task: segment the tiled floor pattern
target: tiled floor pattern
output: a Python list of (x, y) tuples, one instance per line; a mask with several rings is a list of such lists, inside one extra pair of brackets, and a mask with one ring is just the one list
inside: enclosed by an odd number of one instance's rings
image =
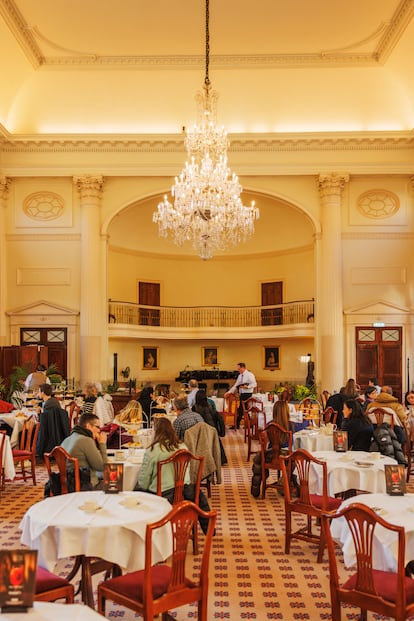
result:
[[(251, 464), (246, 461), (247, 450), (243, 440), (243, 432), (228, 431), (224, 441), (229, 463), (223, 470), (223, 484), (212, 488), (211, 506), (219, 511), (219, 516), (211, 557), (210, 586), (208, 621), (223, 619), (231, 621), (248, 620), (317, 621), (330, 620), (329, 570), (327, 562), (316, 564), (316, 546), (301, 542), (293, 543), (290, 555), (284, 555), (284, 522), (283, 499), (273, 490), (269, 490), (265, 500), (255, 499), (250, 495)], [(42, 498), (45, 478), (43, 467), (39, 467), (39, 485), (35, 488), (29, 483), (8, 483), (0, 502), (0, 547), (19, 547), (18, 527), (21, 517), (28, 506)], [(107, 609), (107, 618), (129, 621), (136, 617), (131, 611), (120, 609), (108, 602)], [(178, 621), (196, 618), (196, 607), (192, 605), (172, 613)], [(343, 621), (352, 621), (359, 618), (358, 610), (350, 608), (342, 610)], [(57, 565), (56, 572), (65, 575), (71, 567), (70, 560), (64, 559)], [(197, 566), (198, 558), (190, 555), (190, 562)], [(369, 615), (369, 620), (381, 618), (375, 615)]]

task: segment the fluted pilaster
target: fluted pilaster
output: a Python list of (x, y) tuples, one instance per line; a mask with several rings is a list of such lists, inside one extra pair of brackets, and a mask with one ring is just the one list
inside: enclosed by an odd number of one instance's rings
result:
[(5, 177), (0, 175), (0, 346), (9, 344), (6, 314), (8, 297), (7, 296), (7, 257), (6, 246), (5, 213), (7, 206), (7, 200), (8, 192), (11, 180)]
[(81, 227), (81, 264), (80, 287), (81, 292), (80, 309), (80, 371), (81, 381), (100, 381), (106, 379), (107, 347), (107, 239), (101, 235), (101, 215), (100, 211), (103, 193), (104, 181), (102, 176), (85, 176), (73, 178), (80, 197)]
[(334, 174), (320, 175), (318, 179), (322, 233), (316, 244), (317, 250), (316, 254), (317, 268), (316, 296), (317, 310), (316, 316), (317, 340), (316, 346), (317, 376), (322, 389), (337, 390), (344, 384), (344, 345), (343, 312), (342, 261), (341, 230), (341, 218), (342, 198), (345, 185), (349, 180), (349, 174)]

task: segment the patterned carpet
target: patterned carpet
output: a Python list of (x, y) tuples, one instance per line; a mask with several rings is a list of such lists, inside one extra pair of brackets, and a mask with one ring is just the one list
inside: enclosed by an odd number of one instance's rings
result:
[[(223, 484), (212, 487), (211, 507), (217, 509), (219, 513), (217, 529), (212, 548), (208, 620), (224, 619), (234, 621), (254, 619), (259, 621), (276, 619), (284, 621), (309, 620), (330, 620), (329, 570), (327, 562), (316, 564), (317, 546), (303, 542), (294, 542), (289, 556), (284, 554), (284, 518), (283, 499), (273, 490), (268, 490), (266, 500), (255, 499), (250, 495), (251, 465), (246, 459), (247, 451), (242, 431), (229, 431), (223, 440), (229, 461), (228, 465), (223, 468)], [(0, 512), (0, 548), (20, 547), (19, 522), (26, 509), (43, 496), (43, 484), (46, 478), (43, 466), (38, 466), (39, 482), (36, 488), (29, 483), (7, 483), (6, 491), (2, 494)], [(107, 602), (107, 617), (111, 619), (120, 618), (129, 621), (137, 617), (131, 611), (118, 608)], [(195, 605), (178, 609), (173, 615), (178, 621), (197, 618)], [(358, 620), (358, 610), (354, 608), (343, 609), (342, 620)], [(68, 559), (58, 564), (55, 572), (65, 576), (72, 565)], [(197, 564), (198, 558), (190, 555), (190, 562)], [(384, 618), (369, 614), (368, 620)], [(201, 545), (204, 538), (200, 535)]]

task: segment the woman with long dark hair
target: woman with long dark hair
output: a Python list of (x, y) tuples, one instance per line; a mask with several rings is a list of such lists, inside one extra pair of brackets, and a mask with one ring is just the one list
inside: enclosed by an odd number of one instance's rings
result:
[[(142, 465), (139, 474), (136, 489), (148, 491), (153, 493), (157, 493), (158, 469), (158, 463), (167, 459), (176, 452), (181, 449), (187, 449), (186, 445), (180, 441), (169, 419), (165, 417), (155, 418), (154, 429), (154, 437), (152, 443), (145, 451)], [(162, 466), (162, 495), (172, 503), (174, 496), (175, 479), (174, 468), (174, 464), (170, 463)], [(190, 476), (190, 469), (188, 468), (185, 475), (184, 498), (194, 502), (195, 498), (195, 486), (191, 483)], [(199, 500), (199, 507), (205, 511), (210, 511), (208, 500), (204, 494), (200, 489)], [(205, 534), (208, 527), (208, 519), (203, 518), (199, 518), (200, 526)]]
[(374, 430), (373, 426), (370, 420), (363, 410), (362, 406), (359, 400), (355, 399), (347, 399), (344, 404), (343, 409), (343, 417), (341, 429), (348, 432), (348, 446), (350, 450), (359, 451), (369, 451)]

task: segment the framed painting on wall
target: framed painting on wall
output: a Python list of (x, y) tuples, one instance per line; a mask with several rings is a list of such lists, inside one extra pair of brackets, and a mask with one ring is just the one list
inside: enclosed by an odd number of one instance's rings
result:
[(280, 346), (263, 346), (263, 368), (270, 370), (280, 369)]
[(202, 366), (213, 366), (219, 364), (218, 359), (218, 347), (201, 347), (201, 362)]
[(142, 347), (142, 369), (146, 370), (159, 369), (159, 347)]

